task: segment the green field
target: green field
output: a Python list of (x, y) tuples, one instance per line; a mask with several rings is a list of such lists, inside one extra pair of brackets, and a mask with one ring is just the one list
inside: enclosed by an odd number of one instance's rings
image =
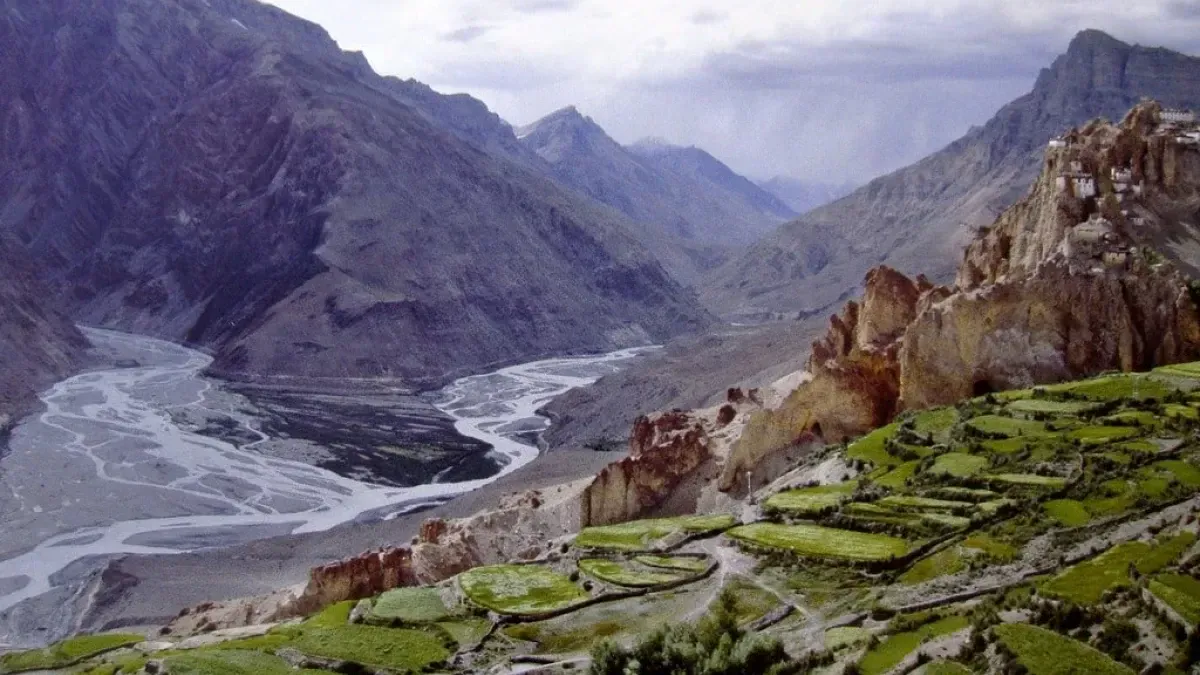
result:
[(871, 632), (859, 627), (845, 626), (843, 627), (837, 627), (826, 630), (824, 635), (825, 645), (827, 649), (834, 650), (865, 643), (870, 639)]
[(650, 567), (688, 572), (695, 574), (699, 574), (707, 571), (711, 564), (710, 560), (702, 558), (683, 556), (674, 557), (664, 556), (643, 555), (635, 558), (637, 562)]
[(852, 481), (834, 485), (809, 487), (790, 490), (778, 493), (770, 497), (764, 504), (769, 509), (774, 509), (796, 514), (818, 513), (826, 509), (837, 507), (851, 495), (858, 483)]
[(1140, 434), (1139, 429), (1129, 427), (1111, 426), (1087, 426), (1072, 431), (1067, 434), (1067, 439), (1080, 441), (1083, 446), (1096, 446), (1134, 438)]
[(1056, 415), (1075, 415), (1095, 408), (1096, 404), (1092, 403), (1075, 401), (1059, 401), (1044, 399), (1038, 399), (1028, 398), (1014, 401), (1005, 406), (1008, 410), (1027, 414), (1040, 413), (1046, 413)]
[(1010, 544), (1004, 543), (986, 535), (975, 535), (966, 539), (962, 544), (963, 548), (977, 551), (1002, 563), (1014, 560), (1018, 552), (1016, 548)]
[(884, 561), (906, 555), (911, 547), (906, 540), (884, 535), (871, 534), (804, 524), (792, 525), (781, 525), (769, 523), (756, 523), (732, 529), (727, 535), (740, 541), (789, 551), (805, 556), (841, 559), (856, 561)]
[(993, 415), (983, 415), (974, 418), (967, 422), (969, 426), (980, 432), (988, 434), (1002, 435), (1009, 438), (1022, 437), (1034, 438), (1049, 435), (1045, 423), (1036, 421)]
[(43, 649), (13, 652), (0, 655), (0, 673), (12, 673), (30, 670), (41, 670), (62, 668), (104, 652), (145, 641), (145, 636), (133, 634), (101, 634), (77, 636), (54, 644)]
[(916, 563), (899, 578), (900, 583), (908, 585), (916, 585), (940, 577), (958, 573), (966, 567), (961, 551), (958, 546), (950, 546), (930, 556), (923, 558)]
[(1044, 387), (1047, 392), (1053, 394), (1067, 394), (1093, 401), (1108, 401), (1118, 399), (1133, 399), (1137, 400), (1150, 398), (1161, 399), (1173, 390), (1156, 379), (1140, 375), (1131, 375), (1123, 374), (1055, 385)]
[(1143, 542), (1129, 542), (1115, 546), (1094, 558), (1069, 568), (1046, 582), (1042, 587), (1042, 592), (1051, 596), (1064, 598), (1081, 605), (1095, 605), (1106, 591), (1117, 588), (1127, 587), (1132, 584), (1129, 572), (1131, 566), (1136, 568), (1141, 574), (1152, 574), (1165, 568), (1177, 559), (1195, 540), (1195, 535), (1187, 532), (1176, 536), (1158, 538), (1153, 545)]
[(970, 625), (968, 618), (964, 616), (949, 616), (925, 625), (913, 631), (894, 634), (889, 636), (863, 656), (858, 665), (864, 675), (881, 675), (891, 670), (924, 642), (962, 630)]
[(1049, 516), (1061, 524), (1070, 527), (1077, 527), (1085, 525), (1090, 521), (1091, 517), (1084, 505), (1078, 501), (1067, 499), (1049, 501), (1044, 504), (1044, 509)]
[(947, 453), (937, 457), (929, 472), (938, 475), (947, 475), (959, 477), (966, 477), (975, 475), (987, 468), (989, 463), (986, 457), (961, 453)]
[(955, 662), (945, 661), (934, 661), (916, 670), (913, 675), (971, 675), (972, 671), (964, 665)]
[(424, 622), (433, 622), (450, 618), (453, 614), (444, 603), (439, 589), (432, 587), (422, 587), (420, 588), (402, 588), (391, 590), (379, 596), (368, 617), (377, 620), (419, 623)]
[(878, 484), (896, 490), (903, 489), (906, 485), (908, 479), (914, 476), (920, 465), (920, 461), (910, 461), (898, 465), (892, 470), (886, 473), (875, 481)]
[(472, 569), (459, 575), (459, 583), (466, 597), (476, 604), (502, 614), (523, 615), (535, 615), (559, 611), (588, 599), (589, 595), (565, 576), (544, 567), (533, 565), (496, 565)]
[(578, 561), (578, 566), (581, 571), (597, 580), (616, 585), (635, 588), (650, 587), (682, 581), (694, 575), (678, 571), (669, 571), (641, 565), (602, 559), (583, 559)]
[(935, 442), (943, 443), (949, 440), (949, 432), (958, 420), (958, 411), (951, 406), (920, 412), (914, 419), (914, 429), (918, 434), (931, 436)]
[(714, 516), (691, 516), (675, 518), (644, 520), (608, 526), (586, 528), (579, 533), (574, 542), (575, 546), (587, 549), (626, 551), (650, 551), (665, 538), (676, 533), (699, 534), (712, 533), (727, 529), (737, 524), (736, 519), (728, 515), (716, 515)]
[(955, 512), (969, 512), (975, 509), (976, 505), (972, 503), (937, 499), (914, 496), (888, 496), (875, 503), (886, 508), (898, 510), (907, 509), (926, 511)]
[(989, 480), (1003, 485), (1024, 486), (1051, 489), (1060, 489), (1066, 486), (1066, 480), (1059, 477), (1051, 477), (1032, 474), (995, 474), (987, 476)]
[(1149, 583), (1149, 590), (1174, 610), (1184, 619), (1193, 625), (1200, 624), (1200, 582), (1193, 577), (1177, 574), (1164, 574), (1156, 577)]
[(889, 454), (886, 449), (885, 443), (894, 436), (899, 427), (898, 423), (893, 423), (872, 432), (851, 444), (847, 450), (846, 455), (849, 459), (867, 462), (877, 467), (894, 466), (901, 464), (900, 460)]
[(440, 663), (452, 656), (443, 638), (430, 631), (411, 629), (400, 629), (361, 625), (347, 625), (338, 628), (314, 629), (302, 631), (290, 645), (303, 653), (319, 657), (348, 661), (370, 667), (379, 667), (403, 671), (420, 671), (431, 665)]
[(1018, 661), (1033, 675), (1133, 675), (1133, 670), (1113, 660), (1101, 652), (1083, 643), (1040, 627), (1023, 624), (1003, 624), (994, 629), (998, 637), (1016, 656)]
[(166, 658), (165, 663), (172, 675), (283, 675), (296, 672), (287, 662), (276, 656), (256, 651), (228, 650), (207, 650), (182, 653)]

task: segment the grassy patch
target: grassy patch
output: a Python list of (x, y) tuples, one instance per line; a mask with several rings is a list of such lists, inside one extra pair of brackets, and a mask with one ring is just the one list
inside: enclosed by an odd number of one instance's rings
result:
[(932, 579), (957, 573), (965, 569), (965, 564), (958, 546), (950, 546), (932, 555), (921, 559), (902, 575), (899, 580), (902, 584), (913, 585), (923, 583)]
[(983, 415), (969, 420), (968, 425), (981, 432), (988, 434), (1002, 435), (1009, 438), (1022, 437), (1029, 437), (1033, 438), (1049, 435), (1045, 424), (1041, 422), (1016, 418), (1012, 418), (995, 415)]
[(915, 671), (915, 675), (971, 675), (972, 671), (964, 665), (955, 662), (947, 661), (934, 661)]
[(1182, 617), (1192, 625), (1200, 624), (1200, 582), (1193, 577), (1177, 574), (1163, 574), (1152, 580), (1149, 585), (1150, 591), (1178, 613)]
[(892, 635), (865, 654), (858, 664), (864, 675), (880, 675), (889, 671), (924, 642), (959, 631), (969, 626), (969, 620), (964, 616), (950, 616), (928, 624), (916, 630)]
[(287, 662), (276, 656), (258, 651), (232, 650), (195, 650), (171, 656), (164, 661), (172, 675), (284, 675), (295, 672)]
[(470, 647), (479, 643), (491, 628), (491, 622), (485, 619), (462, 619), (451, 621), (441, 621), (435, 624), (443, 629), (462, 647)]
[(968, 538), (961, 544), (965, 548), (980, 551), (985, 555), (1001, 562), (1008, 562), (1015, 559), (1018, 552), (1016, 547), (983, 534), (979, 534)]
[(937, 499), (904, 495), (905, 496), (889, 496), (879, 500), (877, 504), (892, 509), (911, 509), (925, 511), (960, 512), (973, 510), (976, 506), (972, 503)]
[(853, 646), (866, 643), (870, 638), (872, 634), (870, 631), (859, 627), (847, 626), (842, 627), (837, 627), (826, 630), (824, 636), (826, 649), (833, 651), (845, 647)]
[(1150, 546), (1140, 542), (1131, 542), (1116, 546), (1094, 558), (1071, 567), (1051, 579), (1042, 586), (1042, 592), (1049, 595), (1066, 599), (1081, 605), (1093, 605), (1099, 602), (1103, 594), (1109, 590), (1130, 585), (1129, 568), (1149, 552)]
[(919, 434), (932, 436), (935, 442), (945, 442), (949, 440), (949, 432), (958, 420), (958, 412), (953, 406), (920, 412), (914, 419), (914, 430)]
[(1169, 566), (1194, 544), (1197, 536), (1191, 532), (1186, 531), (1173, 535), (1163, 535), (1157, 538), (1147, 554), (1143, 556), (1137, 563), (1138, 571), (1144, 574), (1153, 574)]
[(1030, 439), (1019, 437), (1014, 438), (998, 439), (984, 441), (982, 444), (985, 450), (991, 453), (1005, 455), (1016, 453), (1031, 445)]
[(716, 515), (714, 516), (692, 516), (673, 518), (635, 521), (616, 525), (586, 528), (579, 533), (574, 542), (576, 546), (583, 548), (630, 551), (650, 550), (663, 539), (675, 533), (702, 534), (719, 531), (732, 527), (738, 522), (730, 515)]
[(765, 505), (768, 509), (774, 509), (799, 514), (818, 513), (826, 509), (838, 506), (853, 493), (857, 483), (853, 481), (834, 485), (809, 487), (786, 491), (774, 495), (766, 500)]
[(453, 614), (445, 605), (442, 599), (440, 590), (433, 587), (400, 588), (389, 591), (381, 595), (376, 602), (370, 614), (372, 618), (390, 621), (397, 621), (418, 623), (423, 622), (433, 622), (450, 618)]
[(419, 671), (431, 665), (445, 661), (451, 654), (442, 637), (428, 631), (415, 629), (396, 629), (362, 625), (347, 625), (336, 628), (310, 629), (299, 634), (292, 644), (299, 651), (314, 656), (349, 661), (367, 666), (382, 667), (405, 671)]
[(698, 574), (705, 572), (711, 564), (709, 560), (695, 557), (676, 557), (646, 555), (635, 558), (637, 562), (650, 567), (688, 572)]
[(988, 466), (988, 458), (962, 453), (947, 453), (938, 457), (928, 472), (939, 475), (948, 475), (958, 477), (968, 477), (979, 473)]
[(1140, 434), (1139, 430), (1131, 427), (1109, 426), (1087, 426), (1069, 432), (1067, 438), (1080, 441), (1083, 446), (1096, 446), (1134, 438)]
[(590, 576), (604, 582), (621, 586), (636, 588), (651, 587), (684, 580), (693, 575), (677, 571), (656, 570), (652, 568), (603, 559), (583, 559), (578, 562), (579, 569)]
[(1193, 363), (1177, 364), (1156, 368), (1153, 372), (1158, 374), (1195, 379), (1200, 379), (1200, 362), (1191, 362)]
[(899, 425), (894, 423), (878, 429), (852, 443), (847, 450), (846, 455), (849, 459), (867, 462), (877, 467), (898, 465), (901, 461), (888, 453), (885, 446), (886, 442), (893, 437), (898, 429)]
[(1003, 624), (994, 629), (999, 638), (1016, 656), (1018, 661), (1033, 675), (1133, 675), (1134, 671), (1110, 658), (1101, 652), (1083, 643), (1040, 627), (1023, 624)]
[(59, 642), (42, 649), (14, 652), (0, 655), (0, 673), (11, 673), (32, 670), (41, 670), (61, 668), (74, 664), (84, 659), (112, 650), (144, 641), (145, 636), (132, 634), (102, 634), (78, 636)]
[(481, 606), (503, 614), (528, 615), (548, 613), (567, 608), (589, 598), (588, 594), (564, 576), (546, 568), (534, 565), (497, 565), (475, 568), (459, 575), (459, 582), (466, 596), (473, 602)]
[(329, 606), (309, 618), (305, 621), (305, 625), (311, 627), (328, 628), (339, 627), (348, 624), (350, 615), (357, 601), (344, 601)]
[(1074, 401), (1059, 401), (1044, 399), (1036, 399), (1031, 398), (1014, 401), (1005, 406), (1008, 410), (1027, 414), (1044, 413), (1055, 415), (1075, 415), (1096, 407), (1094, 403)]
[(1188, 487), (1200, 487), (1200, 469), (1189, 462), (1178, 460), (1166, 460), (1155, 463), (1153, 466), (1171, 475), (1180, 483)]
[(1033, 487), (1051, 489), (1060, 489), (1066, 486), (1066, 480), (1060, 477), (1051, 477), (1032, 474), (995, 474), (987, 477), (990, 480), (1003, 485)]
[(1077, 382), (1072, 382), (1045, 387), (1048, 393), (1067, 393), (1093, 401), (1108, 401), (1118, 399), (1132, 399), (1163, 398), (1173, 390), (1158, 380), (1139, 375), (1116, 375)]
[(1082, 503), (1076, 500), (1062, 499), (1048, 502), (1044, 505), (1046, 514), (1062, 525), (1069, 527), (1077, 527), (1085, 525), (1092, 519)]
[(902, 539), (884, 535), (863, 533), (804, 524), (792, 525), (780, 525), (768, 523), (757, 523), (732, 529), (728, 534), (735, 539), (753, 544), (790, 551), (805, 556), (862, 561), (883, 561), (904, 556), (909, 550), (909, 543)]
[(914, 476), (920, 465), (920, 461), (911, 461), (899, 465), (889, 472), (878, 478), (875, 482), (882, 486), (897, 490), (905, 487), (908, 479)]

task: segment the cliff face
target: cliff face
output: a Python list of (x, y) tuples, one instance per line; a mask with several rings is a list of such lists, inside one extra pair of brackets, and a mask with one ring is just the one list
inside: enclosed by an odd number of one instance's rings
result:
[(0, 407), (0, 429), (29, 410), (37, 392), (81, 367), (87, 341), (69, 320), (43, 306), (47, 290), (35, 279), (32, 269), (0, 241), (0, 325)]
[(229, 375), (395, 376), (423, 385), (502, 361), (655, 342), (703, 325), (708, 317), (637, 240), (632, 225), (610, 210), (566, 190), (527, 165), (536, 162), (483, 106), (375, 75), (360, 55), (342, 52), (322, 29), (262, 3), (245, 0), (103, 0), (87, 3), (55, 1), (0, 7), (0, 110), (5, 139), (0, 145), (0, 232), (12, 236), (58, 292), (59, 304), (80, 321), (200, 343), (216, 351), (215, 369)]
[(1040, 74), (1031, 92), (1005, 106), (989, 121), (938, 152), (906, 168), (877, 179), (844, 198), (802, 216), (713, 273), (702, 284), (702, 298), (722, 315), (756, 317), (784, 314), (823, 312), (844, 302), (843, 293), (859, 287), (866, 270), (881, 262), (909, 274), (922, 273), (941, 283), (952, 279), (963, 247), (970, 242), (976, 227), (988, 224), (1023, 197), (1038, 175), (1046, 142), (1069, 128), (1099, 117), (1117, 121), (1144, 96), (1172, 107), (1200, 107), (1200, 59), (1163, 49), (1128, 45), (1098, 31), (1083, 31), (1071, 43), (1066, 52)]
[(1147, 102), (1136, 107), (1119, 126), (1097, 121), (1072, 132), (1045, 152), (1044, 170), (1027, 197), (978, 234), (966, 252), (954, 288), (935, 287), (923, 278), (912, 281), (890, 268), (878, 268), (866, 276), (863, 304), (852, 302), (832, 321), (826, 336), (814, 344), (808, 368), (813, 380), (794, 391), (779, 409), (754, 415), (733, 453), (750, 466), (755, 458), (807, 429), (831, 441), (862, 433), (886, 423), (899, 411), (948, 404), (983, 393), (1079, 378), (1109, 370), (1131, 371), (1200, 358), (1200, 313), (1192, 287), (1177, 267), (1194, 267), (1200, 197), (1200, 127), (1161, 125), (1161, 106)]

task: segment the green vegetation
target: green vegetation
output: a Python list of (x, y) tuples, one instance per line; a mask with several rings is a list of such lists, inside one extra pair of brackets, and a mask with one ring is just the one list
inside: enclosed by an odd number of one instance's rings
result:
[(902, 489), (906, 486), (908, 479), (912, 478), (915, 474), (920, 465), (920, 461), (909, 461), (899, 465), (894, 469), (875, 480), (877, 484), (886, 487), (897, 490)]
[(974, 504), (967, 502), (950, 501), (916, 496), (888, 496), (876, 502), (881, 506), (897, 510), (906, 509), (951, 512), (971, 511), (976, 508)]
[(476, 568), (463, 573), (459, 577), (459, 583), (465, 595), (474, 603), (502, 614), (527, 615), (543, 614), (561, 610), (588, 599), (588, 594), (564, 576), (544, 567), (533, 565), (496, 565)]
[(305, 625), (311, 627), (317, 627), (332, 628), (346, 625), (349, 621), (349, 617), (357, 601), (347, 601), (332, 604), (305, 621)]
[(1161, 574), (1149, 582), (1149, 590), (1174, 610), (1183, 618), (1193, 625), (1200, 624), (1200, 581), (1192, 577), (1178, 574)]
[(890, 536), (857, 532), (804, 524), (792, 525), (782, 525), (767, 523), (755, 523), (736, 528), (728, 532), (729, 536), (743, 542), (785, 550), (804, 556), (842, 559), (856, 561), (882, 561), (902, 557), (908, 553), (910, 547), (908, 541)]
[(579, 569), (590, 576), (599, 580), (616, 585), (635, 588), (650, 587), (682, 581), (693, 575), (674, 571), (669, 571), (637, 565), (602, 559), (583, 559), (577, 562)]
[(370, 614), (370, 618), (374, 619), (415, 623), (440, 621), (451, 617), (453, 613), (447, 608), (442, 599), (440, 590), (433, 587), (421, 587), (419, 588), (400, 588), (386, 592), (378, 598)]
[(1168, 566), (1195, 542), (1195, 535), (1187, 531), (1175, 536), (1159, 538), (1153, 545), (1142, 542), (1129, 542), (1115, 546), (1096, 557), (1067, 569), (1056, 576), (1043, 585), (1042, 592), (1048, 595), (1065, 599), (1081, 605), (1093, 605), (1100, 602), (1105, 591), (1131, 586), (1132, 582), (1129, 572), (1132, 567), (1142, 574), (1153, 574)]
[(1071, 401), (1059, 401), (1044, 399), (1031, 399), (1018, 400), (1008, 404), (1006, 408), (1011, 411), (1030, 414), (1039, 413), (1045, 413), (1057, 415), (1075, 415), (1097, 407), (1094, 403)]
[(284, 675), (295, 672), (289, 664), (279, 657), (257, 651), (229, 650), (198, 650), (182, 653), (169, 657), (165, 661), (170, 673), (181, 675)]
[(1045, 423), (1035, 421), (995, 415), (983, 415), (971, 419), (968, 426), (981, 433), (994, 435), (999, 435), (1011, 438), (1019, 436), (1026, 437), (1035, 437), (1048, 434)]
[(952, 407), (945, 407), (926, 411), (919, 413), (914, 419), (914, 429), (918, 434), (931, 436), (935, 442), (945, 442), (949, 440), (949, 432), (958, 420), (958, 411)]
[(939, 619), (914, 630), (891, 635), (866, 653), (858, 665), (864, 675), (880, 675), (892, 669), (924, 642), (965, 629), (970, 625), (967, 617), (955, 615)]
[(349, 661), (367, 666), (380, 667), (404, 671), (420, 671), (431, 665), (445, 661), (452, 654), (442, 637), (430, 631), (414, 629), (400, 629), (361, 625), (347, 625), (342, 627), (305, 630), (298, 635), (291, 645), (303, 653), (314, 656)]
[(901, 463), (898, 459), (889, 454), (886, 448), (886, 444), (897, 432), (900, 425), (893, 423), (872, 432), (851, 444), (848, 448), (846, 454), (848, 459), (866, 462), (878, 467), (888, 467), (895, 466)]
[(634, 558), (637, 562), (650, 567), (688, 572), (699, 574), (707, 571), (712, 563), (706, 559), (682, 556), (678, 557), (645, 555)]
[(966, 565), (958, 546), (951, 546), (924, 558), (916, 563), (899, 578), (900, 582), (907, 585), (915, 585), (939, 577), (954, 574), (963, 570)]
[(988, 466), (988, 460), (984, 457), (959, 453), (948, 453), (938, 456), (929, 473), (963, 477), (972, 476), (981, 472)]
[(1070, 527), (1077, 527), (1085, 525), (1090, 521), (1091, 517), (1083, 504), (1075, 500), (1062, 499), (1048, 502), (1043, 506), (1047, 514), (1063, 525)]
[(13, 652), (0, 655), (0, 673), (13, 673), (26, 671), (55, 669), (67, 667), (102, 653), (141, 642), (145, 640), (144, 636), (131, 634), (100, 634), (78, 636), (54, 644), (42, 649)]
[(854, 481), (833, 485), (802, 488), (778, 493), (769, 498), (764, 504), (766, 508), (798, 514), (818, 513), (824, 510), (837, 507), (850, 496), (857, 484)]
[(920, 670), (916, 671), (916, 675), (971, 675), (972, 671), (964, 665), (958, 663), (947, 661), (936, 661), (923, 666)]
[(845, 647), (866, 643), (872, 635), (870, 631), (859, 627), (846, 626), (833, 628), (826, 630), (824, 636), (826, 649), (835, 650)]
[(1037, 626), (1022, 624), (1005, 624), (995, 628), (996, 634), (1004, 645), (1015, 654), (1017, 661), (1033, 675), (1133, 675), (1133, 670), (1111, 659), (1100, 651), (1078, 641)]
[(1017, 555), (1017, 549), (1011, 545), (994, 539), (986, 535), (976, 535), (966, 539), (962, 544), (963, 548), (978, 551), (1000, 563), (1006, 563), (1015, 559)]
[(803, 672), (798, 664), (792, 663), (779, 640), (759, 635), (747, 635), (739, 627), (734, 609), (735, 601), (732, 594), (726, 593), (711, 613), (695, 624), (680, 624), (655, 631), (628, 650), (613, 642), (600, 643), (592, 652), (591, 675), (649, 675), (670, 673), (674, 675), (780, 675)]
[(462, 647), (470, 647), (479, 643), (491, 628), (492, 623), (485, 619), (461, 619), (452, 621), (440, 621), (435, 624), (446, 632)]
[(723, 515), (697, 516), (637, 521), (609, 526), (587, 528), (581, 531), (574, 542), (577, 547), (592, 549), (627, 551), (651, 550), (665, 538), (676, 533), (699, 535), (717, 532), (733, 527), (737, 522), (732, 516)]
[(1066, 480), (1058, 477), (1043, 476), (1032, 474), (998, 474), (988, 476), (989, 480), (1002, 484), (1021, 486), (1028, 486), (1055, 489), (1060, 489), (1066, 486)]

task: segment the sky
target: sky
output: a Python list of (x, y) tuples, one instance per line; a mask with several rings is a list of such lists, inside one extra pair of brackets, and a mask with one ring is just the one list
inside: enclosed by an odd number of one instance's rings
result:
[(812, 182), (857, 184), (920, 159), (990, 118), (1003, 105), (1030, 90), (1040, 70), (1050, 65), (1079, 30), (1097, 27), (1125, 41), (1200, 54), (1200, 0), (859, 0), (724, 0), (296, 0), (270, 0), (274, 5), (324, 26), (344, 49), (362, 51), (378, 73), (419, 80), (444, 93), (469, 92), (514, 125), (524, 125), (567, 105), (575, 105), (623, 144), (649, 136), (704, 148), (740, 172), (758, 180), (781, 174)]

